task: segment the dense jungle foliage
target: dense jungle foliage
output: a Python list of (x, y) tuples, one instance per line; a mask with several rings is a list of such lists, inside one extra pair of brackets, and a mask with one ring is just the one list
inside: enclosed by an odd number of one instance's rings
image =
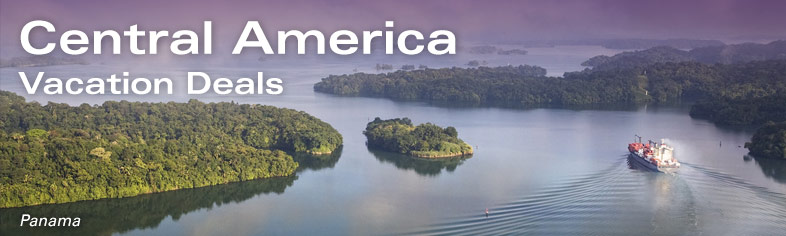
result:
[(710, 99), (699, 102), (693, 105), (690, 111), (690, 115), (695, 118), (700, 118), (714, 121), (716, 123), (726, 125), (740, 125), (763, 124), (770, 122), (782, 122), (786, 121), (786, 94), (775, 95), (760, 97), (735, 99), (729, 98)]
[(757, 130), (753, 136), (751, 142), (746, 143), (745, 146), (749, 150), (751, 154), (757, 157), (763, 157), (784, 160), (786, 160), (786, 122), (774, 123), (770, 122)]
[(436, 125), (430, 123), (426, 123), (414, 126), (409, 118), (399, 118), (386, 120), (382, 120), (378, 117), (373, 121), (368, 123), (364, 133), (368, 140), (368, 144), (370, 147), (392, 152), (400, 153), (418, 157), (429, 158), (451, 157), (469, 155), (473, 152), (472, 147), (458, 138), (457, 130), (453, 127), (442, 128)]
[(148, 193), (212, 185), (244, 180), (292, 175), (299, 164), (287, 152), (330, 153), (342, 144), (342, 136), (328, 124), (303, 112), (267, 106), (226, 103), (204, 103), (194, 100), (184, 103), (107, 102), (99, 106), (84, 105), (73, 107), (65, 104), (51, 103), (43, 106), (35, 102), (28, 103), (21, 97), (9, 92), (0, 91), (0, 201), (0, 207), (10, 207), (131, 196)]
[(361, 73), (327, 77), (313, 87), (316, 91), (340, 95), (353, 96), (382, 97), (393, 99), (498, 106), (561, 106), (603, 104), (638, 104), (650, 102), (661, 103), (720, 98), (757, 98), (786, 92), (786, 60), (758, 61), (739, 64), (705, 64), (696, 62), (660, 63), (641, 68), (632, 68), (609, 70), (589, 70), (565, 73), (564, 77), (546, 77), (544, 68), (531, 66), (428, 69), (377, 74)]

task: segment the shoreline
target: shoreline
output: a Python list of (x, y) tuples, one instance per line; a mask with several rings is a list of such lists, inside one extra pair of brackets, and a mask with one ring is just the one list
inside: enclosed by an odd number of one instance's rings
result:
[(438, 155), (426, 155), (420, 154), (410, 153), (404, 154), (411, 157), (412, 157), (424, 159), (435, 159), (448, 158), (466, 156), (473, 155), (475, 151), (468, 151), (470, 152), (465, 152), (453, 153)]
[(74, 203), (78, 202), (95, 201), (111, 199), (120, 199), (137, 197), (141, 196), (148, 195), (177, 191), (210, 187), (214, 186), (230, 184), (249, 181), (265, 180), (267, 179), (284, 178), (296, 176), (294, 171), (287, 175), (277, 175), (268, 177), (264, 177), (246, 180), (225, 181), (220, 183), (204, 185), (189, 187), (183, 187), (172, 189), (160, 191), (151, 191), (128, 196), (116, 197), (108, 197), (98, 198), (84, 199), (72, 201), (58, 202), (47, 202), (35, 204), (26, 205), (10, 206), (0, 206), (0, 210), (7, 209), (19, 208), (40, 206), (47, 205), (54, 205)]

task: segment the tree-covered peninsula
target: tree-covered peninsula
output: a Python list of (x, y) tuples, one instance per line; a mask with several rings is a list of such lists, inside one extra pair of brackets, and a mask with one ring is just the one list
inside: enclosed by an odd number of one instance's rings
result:
[(750, 153), (756, 157), (761, 157), (786, 160), (786, 122), (774, 123), (770, 122), (757, 130), (753, 136), (751, 142), (745, 143), (745, 148), (749, 149)]
[(384, 97), (399, 100), (458, 103), (456, 104), (515, 106), (540, 105), (572, 105), (625, 102), (635, 101), (639, 92), (642, 96), (645, 91), (634, 89), (639, 85), (635, 79), (626, 79), (636, 75), (631, 73), (613, 73), (569, 74), (565, 78), (545, 77), (546, 70), (536, 66), (503, 66), (505, 67), (449, 68), (405, 71), (377, 74), (358, 73), (345, 75), (331, 75), (314, 86), (315, 91), (346, 96)]
[(765, 97), (786, 92), (786, 59), (735, 64), (705, 64), (696, 62), (660, 63), (640, 68), (630, 68), (611, 70), (600, 70), (596, 69), (567, 73), (562, 77), (547, 77), (543, 68), (531, 66), (517, 66), (431, 69), (375, 74), (360, 73), (344, 75), (331, 75), (314, 86), (315, 91), (348, 96), (384, 97), (390, 99), (495, 106), (557, 106), (662, 103), (724, 98), (732, 99)]
[(369, 147), (387, 151), (405, 154), (416, 157), (425, 158), (440, 158), (470, 155), (474, 152), (471, 146), (458, 138), (457, 130), (453, 127), (442, 128), (436, 125), (430, 123), (426, 123), (414, 126), (409, 118), (400, 118), (383, 120), (378, 117), (373, 121), (368, 123), (364, 133), (368, 140)]
[(711, 120), (718, 124), (727, 125), (757, 125), (764, 124), (768, 122), (782, 122), (786, 121), (786, 95), (781, 94), (767, 96), (747, 98), (728, 98), (708, 99), (697, 102), (691, 108), (690, 113), (691, 117)]
[(52, 103), (40, 105), (9, 92), (0, 91), (0, 207), (12, 207), (132, 196), (141, 194), (213, 185), (237, 181), (292, 175), (298, 166), (289, 153), (330, 153), (342, 144), (342, 136), (328, 124), (304, 112), (268, 106), (227, 103), (204, 103), (194, 100), (184, 103), (106, 102), (98, 107), (85, 104), (74, 107), (66, 104)]

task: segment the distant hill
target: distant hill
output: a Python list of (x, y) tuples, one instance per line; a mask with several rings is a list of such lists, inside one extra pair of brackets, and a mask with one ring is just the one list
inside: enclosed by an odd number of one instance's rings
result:
[(663, 40), (651, 39), (611, 39), (609, 40), (605, 40), (599, 44), (605, 48), (614, 49), (638, 49), (664, 46), (682, 49), (688, 49), (715, 46), (722, 46), (726, 44), (718, 40), (681, 39), (667, 39)]
[(689, 51), (682, 50), (671, 47), (662, 46), (638, 51), (620, 53), (613, 56), (608, 56), (602, 55), (593, 57), (581, 64), (584, 66), (588, 66), (599, 69), (639, 68), (657, 63), (694, 61), (709, 64), (719, 63), (724, 64), (740, 63), (753, 61), (774, 60), (786, 59), (786, 41), (781, 40), (765, 44), (748, 43), (732, 45), (713, 46), (697, 48)]
[(645, 50), (629, 52), (624, 52), (611, 56), (600, 55), (591, 58), (581, 64), (583, 66), (589, 66), (598, 69), (630, 68), (646, 66), (658, 63), (695, 61), (690, 52), (664, 46), (659, 46)]
[(722, 63), (726, 64), (743, 62), (767, 60), (786, 59), (786, 39), (765, 44), (749, 43), (721, 46), (697, 48), (690, 51), (690, 53), (696, 61), (704, 63)]
[(506, 49), (488, 45), (483, 45), (479, 46), (473, 46), (466, 49), (467, 52), (471, 54), (495, 54), (495, 53), (499, 55), (525, 55), (529, 52), (528, 51), (521, 49)]
[(525, 47), (544, 47), (565, 46), (596, 45), (611, 49), (620, 49), (624, 50), (637, 49), (645, 49), (655, 47), (664, 46), (682, 49), (690, 49), (702, 47), (717, 46), (725, 45), (724, 43), (718, 40), (686, 39), (574, 39), (570, 40), (536, 40), (513, 43), (516, 44), (520, 44)]
[(71, 65), (75, 64), (84, 65), (89, 64), (85, 60), (79, 57), (60, 57), (48, 55), (32, 55), (34, 56), (16, 57), (6, 60), (0, 60), (0, 68), (9, 67), (40, 67), (44, 66), (65, 65)]

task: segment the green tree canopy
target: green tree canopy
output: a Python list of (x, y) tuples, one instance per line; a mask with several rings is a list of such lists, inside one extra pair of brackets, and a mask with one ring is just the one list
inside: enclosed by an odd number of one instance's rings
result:
[(28, 103), (21, 97), (9, 92), (0, 91), (0, 181), (0, 207), (13, 207), (94, 199), (126, 197), (140, 194), (220, 184), (237, 181), (292, 175), (298, 166), (289, 153), (330, 154), (342, 144), (342, 136), (330, 125), (304, 112), (267, 106), (226, 103), (204, 103), (194, 100), (184, 103), (107, 102), (99, 106), (84, 105), (73, 107), (65, 104), (51, 103), (43, 106), (34, 102)]

